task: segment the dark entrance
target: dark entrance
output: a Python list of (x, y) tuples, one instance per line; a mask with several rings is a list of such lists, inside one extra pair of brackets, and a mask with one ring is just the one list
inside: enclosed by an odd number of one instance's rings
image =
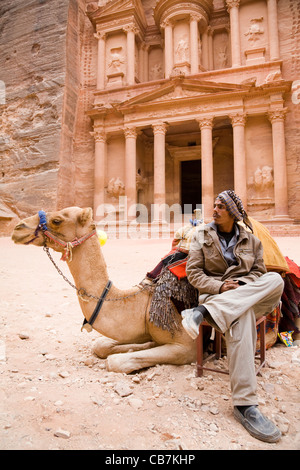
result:
[(189, 204), (193, 212), (197, 204), (201, 204), (202, 200), (201, 195), (201, 159), (198, 160), (190, 160), (181, 162), (181, 203), (183, 211), (187, 212), (187, 208), (184, 207), (184, 205)]

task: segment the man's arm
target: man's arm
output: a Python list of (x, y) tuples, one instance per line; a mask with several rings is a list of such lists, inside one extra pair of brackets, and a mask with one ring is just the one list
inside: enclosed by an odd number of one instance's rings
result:
[(237, 278), (239, 280), (246, 283), (254, 281), (267, 272), (263, 258), (263, 248), (262, 244), (259, 239), (258, 240), (255, 236), (254, 243), (254, 247), (253, 247), (255, 255), (255, 259), (251, 269), (248, 274)]
[(199, 234), (196, 232), (191, 243), (189, 254), (187, 262), (186, 270), (188, 281), (198, 290), (199, 294), (205, 293), (210, 294), (218, 294), (223, 283), (223, 282), (205, 274), (204, 269), (204, 258), (202, 248), (202, 243), (199, 242), (198, 238)]

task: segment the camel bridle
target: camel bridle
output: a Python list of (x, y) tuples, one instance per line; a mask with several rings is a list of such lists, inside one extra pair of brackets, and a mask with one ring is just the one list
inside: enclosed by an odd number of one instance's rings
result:
[(66, 261), (72, 261), (72, 249), (75, 247), (80, 245), (93, 236), (97, 234), (96, 229), (83, 236), (79, 238), (76, 238), (70, 242), (66, 242), (57, 237), (48, 230), (47, 224), (47, 220), (45, 211), (41, 210), (38, 213), (39, 218), (39, 222), (35, 230), (34, 238), (25, 244), (31, 244), (38, 236), (41, 231), (45, 241), (45, 246), (46, 244), (47, 238), (56, 244), (64, 248), (61, 260)]

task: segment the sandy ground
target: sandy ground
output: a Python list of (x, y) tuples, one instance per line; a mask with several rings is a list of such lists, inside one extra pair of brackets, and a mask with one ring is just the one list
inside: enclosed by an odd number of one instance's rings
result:
[[(249, 450), (300, 449), (300, 347), (288, 347), (278, 343), (267, 352), (267, 365), (258, 378), (258, 395), (262, 411), (276, 422), (283, 432), (283, 437), (278, 444), (266, 444), (251, 437), (233, 417), (228, 375), (206, 372), (202, 378), (195, 378), (195, 365), (176, 366), (162, 365), (128, 375), (106, 372), (105, 361), (92, 356), (91, 347), (98, 334), (79, 331), (83, 320), (75, 292), (57, 273), (42, 249), (31, 246), (16, 246), (7, 238), (0, 238), (0, 247), (0, 449), (49, 450), (165, 450), (200, 450), (204, 449)], [(170, 240), (108, 240), (103, 249), (111, 278), (118, 287), (127, 288), (139, 282), (145, 274), (170, 249)], [(276, 239), (284, 254), (300, 265), (300, 245), (298, 237)], [(58, 261), (61, 268), (69, 275), (66, 265)], [(226, 365), (226, 358), (219, 361), (220, 366)], [(130, 276), (127, 275), (130, 261)]]

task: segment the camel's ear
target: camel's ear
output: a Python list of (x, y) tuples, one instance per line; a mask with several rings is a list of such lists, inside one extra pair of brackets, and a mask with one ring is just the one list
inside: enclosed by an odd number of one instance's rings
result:
[(78, 222), (83, 226), (87, 223), (86, 222), (90, 220), (91, 221), (93, 217), (93, 212), (91, 208), (84, 208), (78, 218)]

